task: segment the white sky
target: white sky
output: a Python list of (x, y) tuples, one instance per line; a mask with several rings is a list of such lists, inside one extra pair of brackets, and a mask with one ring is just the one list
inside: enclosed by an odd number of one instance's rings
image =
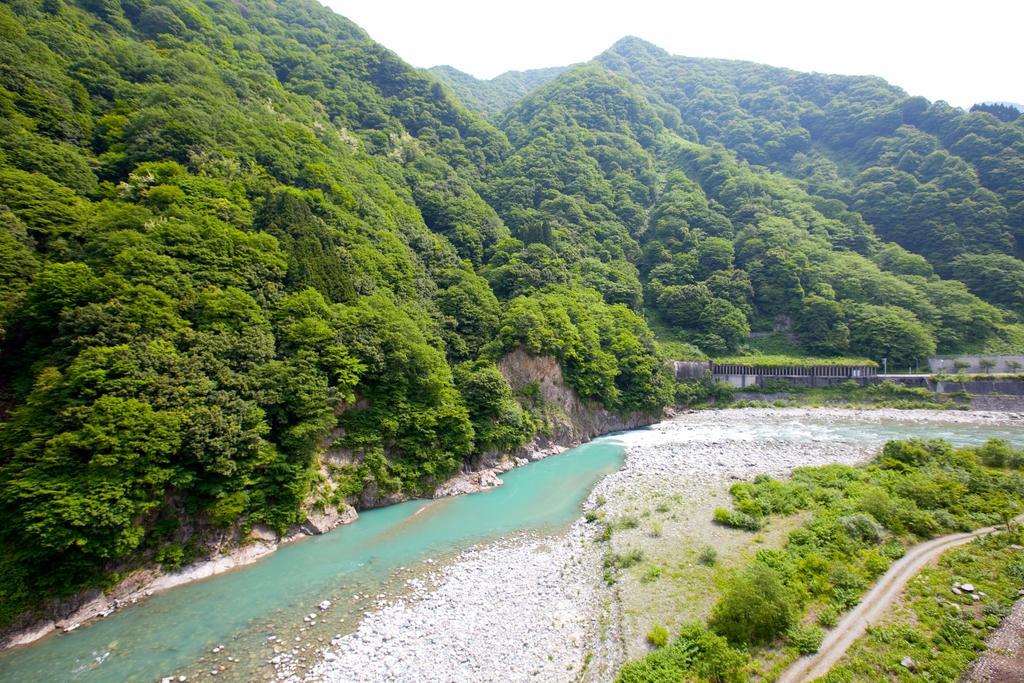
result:
[(560, 65), (589, 60), (626, 35), (635, 35), (675, 54), (748, 60), (807, 71), (847, 74), (875, 74), (913, 94), (966, 107), (978, 101), (1008, 101), (1024, 103), (1024, 3), (1019, 0), (932, 0), (859, 0), (853, 1), (751, 0), (622, 0), (612, 3), (595, 0), (504, 0), (496, 3), (483, 0), (320, 0), (358, 24), (375, 39), (418, 68), (446, 63), (483, 79), (508, 71)]

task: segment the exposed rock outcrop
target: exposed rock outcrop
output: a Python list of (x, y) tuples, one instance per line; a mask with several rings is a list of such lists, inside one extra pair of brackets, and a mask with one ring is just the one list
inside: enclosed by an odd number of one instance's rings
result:
[[(651, 424), (660, 419), (660, 415), (637, 412), (622, 415), (614, 413), (595, 403), (581, 400), (573, 389), (566, 384), (561, 368), (555, 358), (530, 356), (524, 349), (518, 349), (505, 355), (498, 363), (498, 368), (514, 390), (520, 391), (533, 384), (548, 410), (549, 421), (544, 430), (526, 444), (515, 451), (511, 456), (532, 461), (572, 448), (603, 434), (635, 428)], [(500, 460), (504, 453), (485, 453), (482, 461), (494, 463)]]
[(350, 523), (359, 517), (355, 508), (346, 504), (341, 510), (330, 505), (319, 510), (314, 509), (309, 512), (306, 521), (299, 526), (304, 533), (311, 535), (317, 535), (325, 533), (341, 525)]
[(433, 495), (434, 499), (479, 492), (500, 486), (503, 482), (497, 475), (497, 471), (493, 469), (487, 469), (479, 471), (461, 473), (448, 480), (436, 489)]

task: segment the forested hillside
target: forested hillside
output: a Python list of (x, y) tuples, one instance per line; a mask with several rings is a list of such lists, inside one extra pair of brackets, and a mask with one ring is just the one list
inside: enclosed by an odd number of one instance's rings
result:
[[(537, 396), (514, 393), (495, 363), (513, 348), (556, 358), (577, 395), (615, 412), (657, 411), (674, 400), (668, 355), (742, 352), (750, 330), (784, 329), (807, 354), (857, 354), (904, 364), (936, 352), (1024, 347), (1024, 263), (1016, 258), (1024, 241), (1024, 125), (907, 96), (877, 79), (809, 75), (745, 64), (676, 58), (629, 38), (589, 65), (517, 75), (499, 88), (451, 76), (450, 85), (491, 120), (471, 111), (436, 77), (410, 67), (354, 25), (312, 1), (20, 0), (0, 5), (0, 420), (0, 625), (46, 596), (64, 594), (150, 560), (172, 567), (200, 552), (196, 534), (207, 528), (290, 527), (312, 507), (335, 506), (370, 495), (425, 493), (482, 452), (512, 449), (546, 427)], [(326, 483), (318, 459), (327, 448), (352, 454), (353, 464), (333, 468)]]
[(748, 63), (675, 57), (638, 39), (624, 39), (596, 59), (607, 68), (626, 76), (652, 98), (679, 113), (690, 137), (706, 144), (720, 144), (751, 164), (758, 164), (795, 179), (811, 194), (858, 212), (882, 240), (892, 241), (927, 258), (940, 275), (964, 281), (976, 295), (1023, 314), (1024, 265), (1012, 257), (1024, 255), (1024, 117), (1010, 122), (984, 111), (968, 113), (945, 104), (911, 96), (878, 78), (808, 74)]
[(460, 100), (473, 110), (479, 112), (489, 119), (493, 119), (506, 108), (520, 99), (536, 88), (552, 80), (565, 70), (565, 67), (552, 67), (522, 71), (510, 71), (488, 80), (481, 80), (447, 65), (432, 67), (429, 71), (446, 85), (451, 88)]
[[(483, 273), (510, 236), (504, 221), (479, 197), (511, 150), (505, 136), (454, 100), (437, 81), (409, 67), (354, 26), (314, 2), (138, 2), (41, 0), (0, 5), (0, 163), (3, 425), (0, 435), (0, 622), (49, 594), (68, 592), (146, 556), (173, 566), (191, 554), (189, 520), (216, 526), (267, 524), (282, 530), (304, 518), (304, 505), (335, 505), (369, 487), (380, 494), (428, 492), (476, 452), (519, 445), (539, 426), (517, 403), (493, 360), (518, 345), (558, 356), (578, 393), (615, 409), (658, 408), (668, 400), (667, 384), (647, 326), (630, 310), (603, 305), (598, 295), (563, 277), (560, 290), (500, 303)], [(316, 455), (327, 447), (352, 451), (359, 463), (334, 473), (337, 489), (320, 488)], [(532, 293), (535, 288), (509, 284), (509, 293)]]

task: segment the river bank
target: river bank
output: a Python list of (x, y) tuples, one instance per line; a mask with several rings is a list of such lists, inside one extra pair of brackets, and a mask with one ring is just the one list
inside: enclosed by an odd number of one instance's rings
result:
[[(25, 621), (0, 633), (0, 651), (31, 644), (57, 631), (69, 632), (108, 616), (125, 607), (135, 605), (157, 593), (229, 572), (258, 562), (285, 545), (327, 532), (355, 521), (359, 516), (355, 507), (347, 506), (344, 510), (311, 511), (307, 520), (281, 535), (266, 527), (256, 526), (245, 540), (229, 540), (210, 548), (210, 556), (176, 571), (166, 572), (155, 566), (138, 569), (108, 590), (91, 589), (66, 599), (53, 601), (42, 617)], [(532, 440), (512, 453), (489, 453), (469, 471), (456, 474), (438, 486), (431, 497), (435, 499), (481, 492), (502, 485), (498, 475), (563, 452), (609, 432), (633, 428), (651, 422), (652, 418), (638, 414), (622, 419), (603, 411), (592, 411), (577, 402), (571, 414), (550, 434), (539, 434)], [(406, 497), (390, 502), (403, 502), (410, 499)]]
[[(278, 673), (279, 679), (337, 681), (410, 680), (610, 680), (622, 662), (646, 652), (645, 633), (656, 624), (673, 630), (686, 620), (704, 617), (716, 598), (712, 569), (697, 562), (697, 549), (714, 546), (724, 566), (781, 541), (786, 530), (772, 527), (756, 536), (711, 524), (712, 509), (727, 502), (730, 483), (762, 474), (786, 477), (796, 466), (864, 462), (887, 439), (907, 435), (983, 440), (990, 432), (1024, 430), (1020, 415), (1004, 413), (821, 409), (729, 409), (686, 414), (621, 437), (628, 447), (624, 467), (602, 479), (583, 505), (591, 522), (580, 518), (566, 534), (540, 539), (518, 539), (470, 551), (434, 575), (433, 588), (411, 586), (412, 596), (367, 614), (355, 633), (333, 640), (318, 665), (302, 677), (283, 666)], [(631, 554), (642, 559), (615, 573), (610, 586), (605, 566)], [(604, 525), (614, 530), (609, 539), (599, 542)]]

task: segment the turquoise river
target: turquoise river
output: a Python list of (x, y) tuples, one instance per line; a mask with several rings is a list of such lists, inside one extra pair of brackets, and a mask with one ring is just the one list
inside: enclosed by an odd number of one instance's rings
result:
[[(471, 545), (525, 532), (546, 534), (562, 531), (580, 514), (580, 506), (596, 482), (622, 465), (626, 445), (642, 448), (646, 432), (641, 430), (617, 437), (612, 435), (502, 475), (504, 485), (489, 492), (434, 501), (418, 500), (362, 513), (356, 522), (323, 535), (287, 545), (253, 565), (154, 595), (145, 601), (67, 634), (54, 634), (35, 644), (0, 655), (0, 682), (72, 681), (99, 682), (156, 681), (169, 675), (208, 680), (211, 667), (226, 665), (218, 680), (242, 681), (271, 679), (269, 638), (308, 648), (310, 658), (333, 636), (354, 631), (362, 614), (371, 609), (377, 594), (399, 595), (407, 581)], [(834, 439), (873, 444), (900, 437), (942, 437), (961, 444), (978, 443), (988, 436), (1001, 436), (1024, 444), (1024, 428), (896, 422), (832, 424), (806, 419), (787, 424), (747, 424), (716, 434), (697, 428), (678, 435), (681, 440), (721, 438), (803, 440)], [(318, 616), (315, 627), (302, 621), (326, 598), (335, 606)], [(211, 649), (221, 646), (224, 650), (213, 656)]]

